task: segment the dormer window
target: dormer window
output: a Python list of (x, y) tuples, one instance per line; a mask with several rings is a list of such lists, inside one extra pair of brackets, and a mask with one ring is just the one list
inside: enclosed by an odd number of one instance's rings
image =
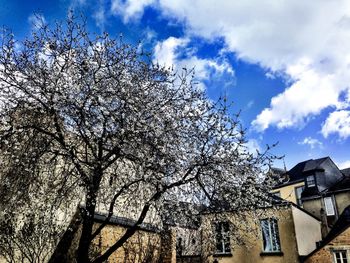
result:
[(306, 183), (307, 187), (312, 187), (316, 186), (315, 177), (314, 175), (309, 175), (311, 176), (307, 176), (306, 179)]

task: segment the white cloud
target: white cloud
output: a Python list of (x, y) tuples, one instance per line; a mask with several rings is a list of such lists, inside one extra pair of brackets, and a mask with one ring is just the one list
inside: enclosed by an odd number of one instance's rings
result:
[[(226, 73), (234, 77), (234, 70), (228, 62), (220, 58), (216, 60), (212, 59), (204, 59), (200, 58), (195, 55), (195, 51), (187, 46), (189, 39), (185, 38), (180, 38), (170, 37), (165, 40), (156, 44), (154, 51), (154, 60), (160, 64), (169, 67), (176, 67), (177, 69), (186, 68), (190, 69), (194, 67), (196, 79), (201, 80), (208, 79), (210, 74), (214, 72), (216, 74), (222, 74)], [(185, 53), (185, 58), (179, 58), (179, 53)]]
[(338, 111), (337, 111), (330, 113), (324, 124), (322, 128), (322, 132), (323, 136), (327, 138), (330, 134), (337, 134), (342, 138), (344, 139), (350, 136), (350, 111), (342, 110)]
[(350, 166), (350, 160), (348, 160), (343, 162), (337, 163), (337, 166), (340, 168), (338, 169), (342, 169), (349, 168)]
[(261, 132), (271, 126), (275, 126), (279, 128), (302, 126), (311, 116), (320, 114), (323, 109), (328, 108), (340, 110), (349, 106), (349, 99), (339, 96), (344, 93), (349, 93), (350, 76), (349, 72), (350, 62), (350, 2), (346, 0), (332, 1), (324, 0), (306, 1), (284, 0), (286, 1), (258, 0), (235, 1), (219, 0), (214, 2), (207, 0), (194, 0), (190, 3), (185, 0), (144, 0), (135, 5), (135, 0), (127, 0), (124, 6), (128, 7), (123, 15), (125, 20), (139, 17), (144, 7), (150, 5), (161, 10), (162, 14), (185, 24), (187, 31), (186, 36), (196, 35), (211, 40), (216, 37), (222, 37), (225, 41), (228, 50), (235, 53), (237, 57), (246, 61), (258, 64), (269, 72), (268, 76), (276, 73), (288, 76), (291, 84), (286, 90), (271, 99), (271, 104), (260, 113), (253, 122), (254, 127)]
[(111, 10), (114, 14), (118, 14), (122, 16), (124, 20), (124, 22), (127, 22), (131, 20), (131, 19), (140, 18), (142, 15), (145, 7), (154, 3), (156, 1), (154, 0), (129, 0), (125, 1), (121, 0), (112, 0), (112, 3)]
[(298, 142), (299, 145), (309, 145), (311, 149), (313, 149), (317, 147), (322, 148), (323, 148), (323, 143), (320, 141), (314, 138), (310, 137), (305, 137), (303, 141)]
[(43, 27), (46, 23), (45, 17), (43, 15), (37, 14), (33, 14), (28, 17), (28, 21), (31, 25), (32, 30), (38, 30)]

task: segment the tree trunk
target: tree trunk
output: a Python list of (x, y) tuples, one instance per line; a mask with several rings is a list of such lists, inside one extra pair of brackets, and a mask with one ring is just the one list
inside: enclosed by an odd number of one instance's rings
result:
[(92, 240), (91, 239), (94, 221), (94, 217), (96, 206), (97, 196), (102, 176), (102, 169), (95, 169), (93, 173), (93, 177), (92, 184), (88, 188), (86, 196), (86, 206), (83, 215), (82, 230), (79, 242), (79, 246), (77, 252), (77, 263), (87, 263), (91, 262), (89, 258), (89, 251), (90, 245)]
[(87, 193), (85, 211), (83, 215), (82, 229), (80, 238), (79, 245), (77, 252), (77, 263), (88, 263), (90, 262), (89, 255), (89, 251), (91, 235), (94, 221), (95, 203), (96, 198), (91, 198)]

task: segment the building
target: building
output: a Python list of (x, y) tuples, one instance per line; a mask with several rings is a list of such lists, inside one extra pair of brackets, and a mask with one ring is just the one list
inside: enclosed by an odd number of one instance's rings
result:
[[(223, 263), (275, 263), (304, 262), (309, 263), (322, 262), (347, 263), (350, 255), (350, 169), (340, 170), (329, 157), (313, 160), (309, 160), (299, 163), (287, 172), (277, 170), (282, 181), (272, 189), (272, 193), (282, 198), (273, 197), (273, 205), (265, 205), (256, 210), (232, 211), (227, 208), (223, 208), (219, 211), (210, 211), (203, 207), (183, 202), (178, 204), (176, 212), (172, 203), (166, 206), (172, 212), (161, 218), (162, 227), (158, 224), (144, 223), (127, 243), (113, 254), (108, 262), (156, 262), (173, 263), (177, 262), (186, 263), (192, 262)], [(101, 253), (111, 244), (118, 239), (123, 231), (134, 223), (130, 218), (113, 217), (104, 230), (94, 239), (95, 253)], [(192, 218), (185, 215), (187, 210), (198, 210), (198, 215)], [(103, 215), (95, 215), (96, 227), (104, 220)], [(67, 233), (72, 247), (74, 245), (74, 235)], [(79, 234), (79, 226), (75, 226), (75, 235)], [(51, 263), (64, 262), (60, 259)], [(74, 229), (73, 225), (68, 229)], [(60, 250), (59, 245), (56, 252)]]
[(308, 256), (304, 258), (304, 263), (327, 263), (331, 262), (338, 263), (345, 263), (349, 262), (350, 258), (350, 206), (348, 206), (344, 211), (337, 222), (335, 223), (333, 228), (325, 238), (320, 244), (317, 249), (311, 252)]
[(322, 221), (322, 232), (325, 237), (329, 231), (337, 220), (339, 216), (350, 203), (350, 169), (340, 170), (330, 157), (325, 157), (313, 160), (313, 159), (301, 162), (288, 171), (280, 174), (283, 181), (274, 187), (272, 193), (279, 196), (284, 199), (292, 202), (302, 207), (309, 212)]
[[(321, 240), (321, 225), (319, 220), (301, 208), (289, 202), (276, 206), (263, 208), (256, 211), (234, 212), (225, 213), (226, 219), (221, 216), (221, 222), (212, 214), (207, 214), (203, 220), (203, 225), (207, 228), (202, 230), (202, 238), (204, 246), (203, 252), (203, 256), (206, 262), (231, 263), (237, 262), (246, 263), (272, 262), (275, 263), (281, 262), (285, 263), (300, 262), (300, 258), (307, 255), (316, 248), (316, 243)], [(237, 223), (241, 224), (240, 229), (236, 227)], [(214, 240), (209, 237), (215, 236)], [(245, 220), (243, 225), (241, 220)]]
[[(107, 262), (121, 263), (147, 262), (151, 263), (159, 262), (161, 255), (167, 253), (161, 253), (162, 235), (162, 231), (154, 225), (147, 223), (143, 223), (138, 228), (137, 232), (119, 249), (111, 255)], [(81, 218), (79, 210), (73, 218), (70, 225), (57, 246), (49, 262), (50, 263), (75, 262), (74, 252), (78, 246), (79, 234), (81, 230)], [(100, 234), (95, 237), (92, 243), (92, 250), (95, 255), (99, 255), (112, 245), (117, 240), (121, 237), (125, 230), (135, 224), (134, 220), (128, 218), (112, 216), (109, 220), (108, 224), (101, 230)], [(94, 218), (95, 222), (94, 229), (97, 229), (106, 219), (106, 215), (102, 214), (95, 214)]]

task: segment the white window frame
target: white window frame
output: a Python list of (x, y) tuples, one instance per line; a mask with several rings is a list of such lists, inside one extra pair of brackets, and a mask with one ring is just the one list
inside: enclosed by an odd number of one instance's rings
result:
[[(310, 175), (306, 177), (306, 183), (307, 187), (312, 187), (316, 186), (316, 179), (314, 175)], [(312, 178), (312, 180), (309, 180), (309, 178)], [(309, 183), (312, 182), (311, 184)]]
[[(347, 250), (334, 250), (333, 253), (334, 263), (349, 263), (347, 252)], [(337, 253), (339, 254), (338, 260), (337, 258)], [(345, 252), (345, 257), (343, 257), (344, 255)], [(339, 258), (340, 261), (338, 261)]]
[(335, 216), (335, 208), (332, 196), (328, 197), (324, 197), (323, 199), (325, 207), (326, 215), (329, 216)]
[[(219, 254), (229, 254), (231, 253), (230, 236), (230, 227), (229, 222), (223, 221), (225, 222), (219, 222), (215, 224), (215, 228), (216, 244), (216, 253)], [(221, 247), (220, 249), (217, 248), (219, 243), (220, 243)], [(217, 232), (217, 228), (219, 228), (220, 233)], [(225, 226), (227, 226), (227, 231), (225, 230)], [(218, 240), (218, 236), (220, 236), (220, 240)]]
[[(268, 218), (260, 221), (262, 234), (263, 244), (263, 252), (270, 253), (281, 252), (281, 245), (278, 227), (278, 223), (277, 219), (273, 218)], [(268, 244), (265, 248), (264, 244), (264, 240), (270, 244)], [(267, 225), (267, 227), (265, 230), (264, 227), (265, 221)], [(267, 251), (266, 247), (271, 247)], [(264, 235), (266, 238), (264, 239)]]

